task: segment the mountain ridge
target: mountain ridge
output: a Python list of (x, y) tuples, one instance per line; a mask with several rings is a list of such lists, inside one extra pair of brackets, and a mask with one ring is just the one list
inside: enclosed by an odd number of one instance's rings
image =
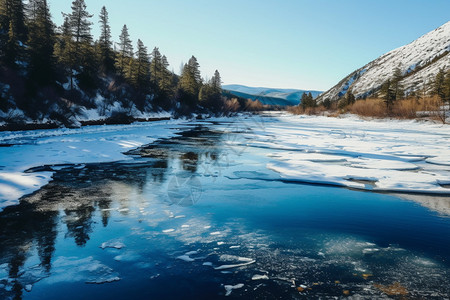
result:
[(354, 71), (345, 77), (330, 89), (319, 96), (318, 101), (320, 102), (326, 99), (333, 101), (337, 100), (343, 96), (350, 90), (358, 98), (363, 98), (374, 95), (380, 88), (383, 83), (392, 77), (396, 67), (400, 68), (403, 76), (401, 82), (407, 94), (418, 91), (423, 89), (430, 90), (429, 84), (434, 78), (439, 69), (450, 70), (450, 21), (435, 29), (425, 34), (408, 44), (392, 50), (384, 54), (360, 68)]
[(230, 84), (228, 85), (223, 85), (222, 88), (232, 94), (239, 97), (255, 100), (260, 100), (263, 104), (276, 105), (280, 105), (284, 106), (291, 105), (299, 105), (301, 97), (304, 93), (311, 93), (314, 98), (318, 97), (323, 91), (308, 90), (292, 89), (277, 88), (257, 87), (251, 87), (243, 85), (237, 84)]

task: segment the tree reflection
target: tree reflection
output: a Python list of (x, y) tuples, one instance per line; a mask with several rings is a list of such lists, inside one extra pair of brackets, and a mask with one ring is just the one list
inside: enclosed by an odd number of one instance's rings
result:
[[(198, 166), (206, 162), (216, 161), (220, 156), (219, 144), (221, 133), (208, 131), (201, 126), (173, 138), (156, 142), (150, 146), (141, 148), (131, 153), (143, 157), (131, 161), (68, 166), (54, 173), (52, 182), (35, 193), (22, 198), (19, 205), (8, 207), (0, 214), (0, 265), (7, 265), (8, 282), (0, 282), (0, 298), (22, 299), (24, 287), (28, 284), (32, 284), (50, 275), (58, 234), (62, 233), (66, 237), (73, 238), (76, 245), (82, 247), (88, 243), (90, 236), (95, 229), (96, 217), (100, 218), (102, 226), (107, 228), (113, 210), (117, 209), (124, 215), (130, 208), (132, 195), (143, 195), (147, 184), (153, 188), (162, 187), (168, 180), (169, 166), (180, 165), (182, 170), (191, 173), (198, 172)], [(35, 255), (39, 257), (40, 278), (35, 277), (36, 271), (25, 268), (27, 259)], [(59, 232), (62, 228), (61, 224), (65, 224), (66, 232)], [(137, 197), (142, 201), (145, 197)]]

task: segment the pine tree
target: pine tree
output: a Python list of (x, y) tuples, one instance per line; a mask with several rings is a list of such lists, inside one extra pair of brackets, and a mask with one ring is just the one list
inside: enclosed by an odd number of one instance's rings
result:
[(73, 89), (74, 85), (73, 80), (76, 74), (80, 84), (84, 87), (93, 88), (97, 69), (97, 64), (95, 60), (94, 49), (92, 43), (91, 27), (92, 23), (88, 20), (94, 16), (87, 12), (84, 0), (74, 0), (72, 3), (72, 12), (65, 16), (65, 20), (61, 30), (61, 34), (57, 51), (59, 61), (64, 62), (66, 66), (70, 79), (70, 88)]
[(28, 47), (30, 62), (30, 72), (29, 76), (31, 80), (39, 85), (44, 85), (52, 83), (56, 77), (55, 73), (56, 61), (54, 54), (55, 35), (54, 34), (54, 25), (51, 19), (49, 7), (46, 0), (33, 0), (29, 2), (31, 7), (29, 11), (29, 36)]
[(401, 81), (403, 77), (401, 70), (398, 66), (397, 68), (394, 69), (394, 73), (391, 81), (392, 87), (392, 88), (394, 91), (395, 96), (395, 100), (398, 100), (403, 99), (404, 95), (404, 91)]
[(157, 47), (155, 47), (152, 52), (151, 55), (150, 71), (151, 75), (151, 86), (153, 90), (154, 98), (154, 103), (158, 106), (164, 109), (169, 109), (172, 103), (173, 98), (175, 93), (174, 88), (174, 75), (168, 70), (169, 64), (165, 55), (162, 55)]
[(127, 67), (127, 65), (128, 67), (133, 56), (133, 49), (128, 31), (128, 29), (126, 25), (124, 25), (122, 29), (121, 33), (119, 37), (119, 52), (116, 59), (116, 67), (120, 75), (124, 76), (125, 78)]
[(450, 69), (445, 76), (444, 85), (445, 101), (450, 104)]
[(301, 101), (299, 105), (301, 105), (304, 110), (307, 108), (313, 108), (316, 106), (316, 102), (313, 97), (311, 93), (311, 92), (307, 93), (303, 93), (301, 99)]
[(24, 59), (24, 50), (22, 46), (26, 41), (27, 37), (27, 29), (25, 25), (24, 9), (23, 0), (1, 0), (0, 11), (0, 59), (6, 64), (12, 67), (17, 67), (16, 61)]
[(220, 73), (216, 70), (214, 74), (210, 80), (200, 88), (199, 96), (199, 100), (204, 107), (209, 108), (213, 111), (218, 112), (222, 104), (222, 99), (221, 95), (222, 93)]
[(356, 99), (352, 91), (353, 90), (349, 90), (346, 94), (346, 99), (347, 105), (351, 105), (355, 103)]
[(441, 68), (436, 75), (433, 83), (432, 94), (435, 95), (439, 96), (440, 99), (443, 100), (446, 98), (445, 87), (445, 73), (443, 69)]
[(72, 36), (70, 30), (69, 18), (68, 15), (65, 15), (63, 24), (59, 28), (56, 35), (55, 51), (55, 55), (57, 59), (59, 65), (66, 71), (66, 75), (71, 76), (74, 74), (70, 70), (75, 63), (74, 54), (73, 56), (74, 48), (74, 44), (72, 40)]
[(137, 43), (136, 62), (136, 71), (135, 76), (133, 82), (136, 87), (140, 90), (144, 90), (148, 88), (150, 77), (150, 67), (149, 56), (147, 52), (147, 47), (144, 46), (143, 42), (139, 39)]
[(151, 75), (151, 81), (153, 89), (156, 91), (159, 89), (159, 82), (161, 81), (162, 77), (162, 71), (163, 67), (162, 62), (162, 56), (158, 48), (156, 47), (152, 50), (151, 57), (150, 69)]
[(195, 106), (198, 100), (200, 90), (201, 86), (201, 80), (199, 68), (199, 64), (194, 56), (192, 56), (188, 63), (184, 65), (179, 81), (178, 92), (178, 99), (181, 103), (191, 107)]
[(211, 79), (211, 83), (214, 90), (214, 92), (221, 94), (222, 92), (222, 83), (220, 74), (218, 70), (215, 70), (214, 76)]
[(101, 71), (105, 73), (112, 72), (114, 71), (114, 60), (112, 48), (111, 33), (111, 29), (109, 23), (109, 18), (107, 10), (105, 6), (103, 6), (100, 12), (99, 18), (99, 22), (101, 25), (101, 33), (98, 41), (99, 49), (100, 53)]
[(392, 83), (391, 79), (389, 79), (382, 85), (381, 90), (382, 96), (386, 105), (387, 110), (390, 111), (391, 111), (393, 105), (396, 99), (396, 92)]
[(202, 80), (200, 71), (199, 67), (200, 68), (199, 64), (195, 56), (193, 56), (189, 59), (188, 64), (189, 70), (192, 74), (195, 80), (197, 90), (199, 90), (202, 84)]
[(162, 74), (159, 83), (159, 89), (163, 94), (165, 98), (170, 98), (173, 96), (174, 92), (174, 87), (173, 82), (174, 74), (168, 70), (169, 65), (168, 61), (165, 55), (163, 55), (161, 60), (162, 64)]

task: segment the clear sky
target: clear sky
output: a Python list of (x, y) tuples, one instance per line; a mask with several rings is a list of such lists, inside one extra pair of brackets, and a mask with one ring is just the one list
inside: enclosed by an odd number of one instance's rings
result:
[[(180, 65), (194, 55), (198, 58), (203, 77), (211, 77), (217, 68), (221, 74), (224, 84), (242, 84), (251, 86), (327, 90), (348, 74), (386, 52), (410, 42), (450, 20), (450, 0), (125, 0), (85, 0), (89, 12), (93, 15), (93, 34), (97, 39), (99, 30), (98, 17), (101, 7), (105, 5), (109, 13), (113, 39), (117, 41), (123, 24), (127, 24), (135, 47), (138, 37), (151, 50), (156, 46), (166, 55), (173, 70), (179, 74)], [(54, 22), (59, 26), (62, 22), (61, 12), (70, 12), (71, 0), (49, 0)]]

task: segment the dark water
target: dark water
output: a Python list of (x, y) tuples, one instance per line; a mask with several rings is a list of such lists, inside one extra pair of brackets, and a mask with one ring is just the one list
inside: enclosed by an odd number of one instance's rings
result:
[[(179, 133), (176, 138), (163, 140), (129, 153), (134, 159), (123, 162), (66, 166), (54, 174), (54, 180), (35, 194), (24, 198), (18, 206), (6, 208), (0, 215), (0, 299), (212, 299), (230, 297), (253, 299), (330, 299), (351, 297), (355, 299), (444, 299), (450, 297), (450, 217), (398, 196), (355, 191), (332, 187), (283, 183), (275, 181), (243, 179), (234, 175), (240, 172), (265, 172), (265, 149), (242, 147), (240, 131), (220, 124), (193, 125), (190, 129)], [(449, 201), (444, 198), (434, 198), (438, 201)]]

